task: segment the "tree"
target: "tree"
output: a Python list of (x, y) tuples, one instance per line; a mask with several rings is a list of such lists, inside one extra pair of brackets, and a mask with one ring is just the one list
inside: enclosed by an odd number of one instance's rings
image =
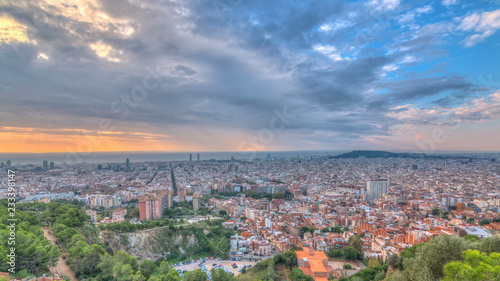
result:
[(476, 242), (480, 240), (479, 237), (480, 236), (474, 235), (467, 235), (463, 237), (465, 239), (472, 242)]
[(181, 281), (181, 278), (179, 273), (176, 269), (172, 268), (171, 268), (167, 273), (160, 276), (160, 280), (163, 281)]
[(234, 280), (234, 279), (233, 275), (220, 268), (216, 269), (212, 269), (211, 271), (212, 279), (214, 281), (229, 281)]
[(193, 271), (189, 271), (185, 273), (184, 272), (184, 276), (183, 280), (186, 281), (204, 281), (208, 278), (205, 272), (200, 269), (197, 269)]
[(387, 281), (407, 281), (407, 280), (403, 273), (399, 271), (393, 271), (386, 280)]
[(264, 276), (264, 280), (269, 281), (274, 281), (276, 278), (276, 274), (274, 266), (275, 266), (274, 260), (270, 260), (267, 264), (267, 267)]
[(100, 262), (100, 258), (105, 252), (101, 245), (93, 244), (93, 245), (85, 247), (84, 249), (83, 258), (82, 263), (83, 261), (83, 271), (85, 275), (91, 275), (96, 273), (99, 272), (97, 266)]
[(348, 243), (349, 241), (349, 246), (352, 247), (358, 251), (362, 251), (363, 242), (358, 234), (355, 234), (349, 238)]
[[(128, 280), (132, 279), (132, 275), (134, 274), (138, 267), (136, 258), (122, 251), (118, 251), (112, 256), (105, 252), (101, 257), (100, 262), (96, 267), (101, 270), (101, 279), (106, 280), (116, 278), (117, 274), (125, 274)], [(122, 280), (127, 280), (126, 278)]]
[(304, 226), (302, 226), (301, 229), (301, 236), (303, 237), (304, 234), (308, 232), (310, 232), (312, 235), (316, 229), (312, 227)]
[(449, 213), (450, 212), (446, 211), (442, 213), (442, 219), (448, 219), (449, 217)]
[(131, 209), (130, 210), (128, 214), (128, 215), (130, 218), (139, 217), (139, 208), (137, 207), (135, 207)]
[(380, 271), (378, 272), (377, 272), (372, 280), (373, 281), (379, 281), (384, 280), (386, 276), (386, 272), (384, 271)]
[[(43, 234), (36, 232), (35, 234), (34, 230), (27, 231), (26, 227), (20, 224), (16, 230), (16, 244), (15, 248), (16, 256), (16, 267), (25, 269), (30, 273), (37, 273), (41, 271), (45, 271), (48, 265), (53, 264), (55, 260), (59, 255), (59, 251), (56, 246), (50, 244), (48, 240), (43, 237)], [(8, 233), (7, 231), (0, 231), (0, 237), (7, 237)], [(4, 251), (0, 250), (6, 258), (7, 254), (6, 250), (10, 248), (6, 246)], [(4, 242), (7, 246), (7, 239), (0, 239)], [(5, 264), (1, 264), (0, 268), (4, 268)], [(4, 248), (1, 245), (0, 248)]]
[(297, 267), (295, 267), (290, 273), (290, 279), (293, 281), (314, 281), (314, 278), (305, 274)]
[(111, 280), (113, 277), (113, 268), (114, 264), (113, 257), (107, 253), (105, 253), (105, 254), (101, 256), (101, 260), (99, 264), (97, 266), (101, 272), (100, 277), (101, 275), (101, 279), (106, 280)]
[(345, 264), (343, 264), (343, 268), (346, 269), (352, 269), (352, 265), (347, 263)]
[(495, 236), (482, 239), (480, 242), (479, 246), (479, 250), (488, 254), (495, 252), (500, 252), (500, 236), (496, 235)]
[(471, 281), (494, 280), (500, 280), (500, 253), (492, 253), (488, 255), (477, 250), (468, 250), (463, 252), (464, 261), (454, 261), (446, 264), (443, 269), (444, 273), (444, 281)]
[(357, 251), (355, 248), (351, 247), (345, 247), (343, 250), (343, 257), (348, 260), (356, 260), (361, 258), (361, 252)]
[(483, 226), (489, 224), (493, 222), (490, 220), (484, 219), (486, 220), (481, 220), (479, 223), (479, 225)]
[(285, 198), (285, 194), (282, 192), (279, 192), (272, 194), (272, 198), (275, 199), (283, 199)]
[(363, 281), (368, 280), (381, 280), (385, 278), (385, 274), (387, 270), (388, 266), (387, 265), (383, 265), (383, 266), (371, 268), (364, 269), (351, 276), (349, 280), (353, 281), (354, 280), (359, 280)]
[(119, 262), (114, 265), (113, 270), (113, 277), (118, 281), (128, 281), (132, 279), (134, 274), (134, 270), (130, 264), (123, 264)]
[(386, 260), (388, 266), (394, 269), (397, 269), (402, 270), (402, 263), (401, 258), (397, 255), (392, 255), (387, 258), (387, 262)]
[(440, 210), (436, 208), (432, 210), (432, 215), (434, 216), (438, 216), (440, 214)]
[(298, 262), (297, 257), (294, 251), (292, 250), (291, 250), (275, 256), (273, 260), (274, 263), (277, 264), (282, 263), (286, 265), (290, 270), (294, 267), (298, 266)]
[[(85, 249), (88, 245), (83, 241), (77, 241), (72, 247), (68, 249), (68, 252), (69, 258), (68, 262), (70, 266), (75, 272), (76, 275), (83, 275), (85, 272), (85, 266), (83, 263), (84, 253)], [(76, 236), (80, 234), (76, 234), (72, 237), (78, 237)]]
[(410, 248), (406, 249), (400, 253), (401, 260), (402, 259), (406, 259), (415, 258), (420, 250), (425, 244), (426, 243), (421, 243), (411, 246)]
[(370, 258), (368, 261), (368, 266), (369, 268), (378, 267), (381, 265), (378, 259), (376, 258)]
[(137, 271), (135, 275), (134, 274), (131, 280), (134, 281), (144, 281), (148, 280), (144, 277), (140, 271)]
[(336, 249), (334, 248), (327, 252), (327, 256), (331, 258), (335, 258), (342, 257), (342, 251), (340, 249)]
[(54, 229), (54, 235), (58, 240), (60, 242), (64, 245), (65, 245), (71, 241), (71, 237), (76, 234), (77, 234), (77, 231), (73, 228), (67, 227), (63, 224), (59, 224), (59, 225), (64, 226), (64, 230), (63, 230), (59, 232), (55, 232), (58, 230)]
[(139, 267), (139, 269), (146, 279), (150, 277), (156, 270), (157, 268), (155, 263), (150, 260), (144, 260)]
[(340, 234), (344, 232), (343, 231), (339, 226), (336, 226), (331, 228), (331, 232), (338, 233)]
[(442, 235), (432, 239), (426, 243), (416, 252), (416, 256), (413, 258), (404, 258), (403, 265), (404, 263), (405, 273), (408, 279), (413, 281), (438, 280), (443, 277), (443, 266), (448, 263), (454, 261), (459, 261), (463, 259), (462, 252), (469, 247), (467, 240), (452, 236)]

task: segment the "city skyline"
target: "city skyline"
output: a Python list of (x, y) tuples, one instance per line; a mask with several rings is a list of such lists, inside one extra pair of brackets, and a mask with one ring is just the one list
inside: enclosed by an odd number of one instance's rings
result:
[(0, 153), (21, 153), (135, 151), (196, 152), (219, 151), (259, 151), (376, 150), (433, 152), (438, 151), (500, 151), (500, 74), (494, 62), (499, 60), (500, 6), (497, 1), (461, 1), (455, 0), (411, 2), (396, 0), (383, 0), (310, 3), (283, 1), (239, 1), (217, 0), (204, 2), (184, 1), (159, 2), (67, 1), (5, 1), (0, 8)]

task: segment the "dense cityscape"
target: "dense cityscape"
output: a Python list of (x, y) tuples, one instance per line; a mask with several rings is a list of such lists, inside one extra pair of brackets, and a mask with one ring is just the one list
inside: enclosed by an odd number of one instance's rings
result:
[(0, 0), (0, 281), (500, 281), (500, 38), (500, 0), (308, 0)]
[[(17, 202), (50, 202), (54, 200), (77, 200), (81, 202), (89, 223), (96, 225), (101, 231), (132, 232), (123, 225), (139, 225), (169, 217), (182, 220), (185, 225), (220, 219), (222, 227), (234, 231), (229, 240), (230, 246), (226, 256), (228, 272), (238, 275), (242, 272), (237, 263), (248, 266), (296, 248), (311, 249), (299, 255), (304, 260), (317, 258), (321, 261), (313, 269), (311, 263), (299, 263), (300, 268), (305, 274), (321, 280), (318, 276), (338, 278), (354, 274), (367, 266), (355, 261), (375, 259), (383, 264), (392, 256), (397, 256), (406, 249), (441, 235), (465, 237), (489, 238), (500, 233), (500, 163), (494, 155), (424, 157), (375, 157), (371, 151), (358, 151), (355, 158), (348, 153), (339, 156), (301, 157), (278, 159), (269, 154), (267, 158), (246, 161), (230, 159), (226, 160), (193, 160), (191, 154), (188, 161), (135, 163), (127, 158), (123, 163), (93, 164), (55, 164), (48, 161), (38, 164), (14, 165), (9, 161), (0, 164), (5, 175), (9, 169), (16, 171)], [(159, 246), (144, 251), (140, 241), (133, 241), (128, 252), (141, 260), (170, 259)], [(340, 251), (350, 245), (351, 237), (360, 237), (359, 252), (350, 254)], [(175, 264), (179, 272), (201, 268), (202, 264), (184, 265), (180, 262)], [(182, 208), (187, 205), (188, 213), (180, 212), (173, 216), (169, 210)], [(345, 270), (344, 263), (335, 260), (351, 260), (353, 269)], [(8, 199), (8, 189), (2, 189), (0, 196)], [(153, 229), (162, 227), (145, 225), (140, 228)]]

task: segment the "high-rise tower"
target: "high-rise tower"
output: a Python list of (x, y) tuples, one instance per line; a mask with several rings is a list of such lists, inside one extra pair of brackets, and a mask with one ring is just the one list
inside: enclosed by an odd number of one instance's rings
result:
[(177, 196), (177, 189), (174, 173), (174, 169), (171, 163), (170, 164), (171, 174), (172, 188), (173, 192), (173, 196)]
[(368, 201), (372, 201), (375, 199), (381, 198), (388, 194), (389, 180), (387, 179), (381, 179), (379, 180), (371, 180), (367, 181), (367, 197)]

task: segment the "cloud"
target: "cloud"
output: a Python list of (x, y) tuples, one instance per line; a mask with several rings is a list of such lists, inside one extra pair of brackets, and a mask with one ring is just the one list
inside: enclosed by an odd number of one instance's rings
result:
[(27, 27), (21, 24), (15, 20), (10, 17), (0, 16), (0, 44), (4, 43), (19, 42), (29, 42), (30, 40), (27, 35), (26, 31)]
[(90, 48), (95, 52), (97, 56), (101, 57), (113, 62), (120, 62), (120, 58), (118, 58), (119, 53), (121, 53), (121, 51), (117, 51), (113, 49), (110, 45), (105, 44), (101, 42), (97, 42), (89, 45)]
[(348, 58), (342, 56), (334, 46), (326, 45), (316, 45), (312, 47), (314, 50), (327, 56), (333, 60), (334, 61), (340, 61), (348, 59)]
[(457, 0), (443, 0), (442, 3), (442, 5), (447, 6), (447, 7), (450, 6), (458, 4), (459, 1)]
[(463, 18), (460, 23), (457, 29), (468, 31), (472, 30), (477, 31), (483, 31), (500, 28), (500, 10), (494, 10), (496, 11), (485, 12), (480, 14), (474, 13), (470, 15)]
[(500, 90), (486, 97), (473, 99), (467, 103), (463, 103), (454, 107), (445, 107), (435, 106), (428, 109), (419, 108), (412, 104), (408, 104), (401, 106), (397, 106), (390, 109), (386, 116), (397, 120), (403, 121), (407, 124), (422, 125), (441, 125), (452, 126), (461, 125), (461, 123), (470, 123), (500, 118)]
[(408, 24), (414, 22), (415, 18), (423, 14), (431, 13), (433, 10), (432, 6), (428, 5), (414, 9), (413, 10), (402, 15), (398, 20), (399, 23), (402, 24)]
[(367, 4), (372, 7), (373, 7), (377, 10), (392, 10), (396, 9), (399, 5), (400, 4), (400, 0), (372, 0)]
[[(339, 2), (326, 1), (320, 5), (299, 1), (209, 1), (203, 2), (167, 1), (100, 1), (94, 0), (61, 2), (46, 0), (42, 1), (7, 1), (2, 9), (13, 34), (0, 33), (4, 41), (0, 45), (0, 127), (37, 128), (39, 133), (76, 139), (91, 132), (113, 131), (123, 133), (114, 137), (127, 140), (127, 149), (132, 149), (134, 135), (144, 141), (135, 146), (138, 151), (152, 135), (154, 148), (236, 150), (241, 141), (269, 127), (270, 122), (284, 106), (294, 112), (294, 117), (266, 148), (284, 149), (289, 148), (311, 149), (361, 145), (363, 140), (372, 136), (390, 136), (392, 126), (400, 120), (386, 113), (394, 107), (411, 104), (416, 108), (434, 101), (439, 106), (455, 106), (461, 98), (480, 94), (467, 76), (442, 70), (435, 72), (420, 69), (418, 74), (407, 68), (444, 54), (439, 50), (443, 34), (454, 30), (444, 21), (426, 25), (417, 32), (401, 33), (396, 21), (406, 14), (412, 13), (414, 19), (421, 14), (433, 12), (431, 6), (400, 5), (400, 1)], [(478, 14), (478, 20), (464, 18), (463, 32), (483, 33), (496, 28), (491, 15)], [(103, 119), (112, 123), (114, 130), (104, 130), (99, 127)], [(138, 92), (145, 80), (149, 84), (144, 92)], [(133, 94), (141, 94), (140, 99), (131, 99)], [(95, 149), (110, 148), (109, 143)]]
[(445, 35), (448, 33), (455, 31), (456, 25), (450, 22), (436, 22), (438, 23), (433, 23), (424, 25), (418, 32), (419, 34), (426, 35), (437, 35), (441, 34)]
[(382, 98), (392, 101), (414, 101), (423, 98), (432, 97), (445, 92), (462, 91), (470, 92), (475, 87), (465, 77), (457, 76), (443, 76), (441, 77), (430, 77), (410, 79), (388, 84), (381, 84), (388, 90), (387, 94), (382, 95)]
[(475, 13), (471, 14), (461, 19), (457, 29), (463, 31), (476, 32), (476, 34), (471, 35), (465, 38), (462, 42), (466, 47), (471, 47), (491, 36), (500, 28), (500, 9), (494, 11), (479, 13), (481, 14)]
[(487, 38), (491, 36), (496, 32), (492, 30), (488, 30), (481, 34), (476, 34), (469, 36), (462, 41), (460, 42), (463, 43), (466, 47), (470, 47), (475, 45), (478, 43), (483, 41)]

